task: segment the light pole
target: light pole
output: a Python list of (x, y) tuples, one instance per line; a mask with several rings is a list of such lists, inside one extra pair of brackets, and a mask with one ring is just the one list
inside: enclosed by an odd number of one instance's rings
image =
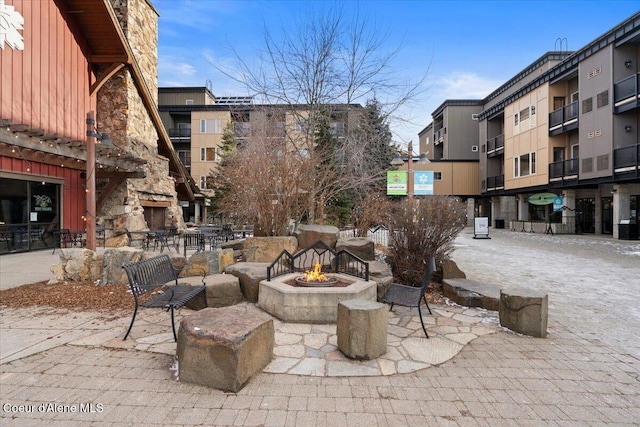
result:
[[(413, 184), (412, 174), (413, 152), (413, 146), (412, 141), (408, 141), (408, 150), (407, 173), (407, 193), (408, 199), (413, 199), (413, 189), (414, 191)], [(394, 166), (400, 166), (404, 165), (404, 161), (400, 155), (398, 155), (392, 160), (390, 164)]]

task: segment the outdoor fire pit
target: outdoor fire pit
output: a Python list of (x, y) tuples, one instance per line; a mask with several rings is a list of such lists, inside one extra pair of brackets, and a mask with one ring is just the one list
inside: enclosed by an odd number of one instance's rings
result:
[[(336, 281), (335, 285), (330, 286), (325, 283), (315, 284), (309, 287), (309, 283), (299, 284), (300, 273), (291, 273), (267, 280), (261, 281), (259, 285), (258, 306), (267, 312), (285, 322), (300, 323), (335, 323), (337, 319), (337, 309), (339, 301), (354, 299), (359, 299), (377, 301), (377, 286), (376, 282), (342, 274), (333, 273), (329, 278)], [(294, 282), (296, 286), (289, 285)]]
[(300, 286), (309, 287), (330, 287), (335, 286), (338, 282), (337, 278), (333, 277), (328, 277), (321, 272), (321, 264), (317, 262), (314, 268), (315, 269), (306, 271), (304, 276), (298, 277), (295, 278), (295, 282)]

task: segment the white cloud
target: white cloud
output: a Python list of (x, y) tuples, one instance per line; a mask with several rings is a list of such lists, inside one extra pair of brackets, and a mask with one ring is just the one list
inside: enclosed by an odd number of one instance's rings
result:
[(505, 81), (479, 76), (478, 74), (467, 72), (454, 72), (445, 76), (436, 77), (432, 89), (431, 98), (438, 100), (438, 105), (448, 99), (481, 99), (485, 97), (500, 86)]

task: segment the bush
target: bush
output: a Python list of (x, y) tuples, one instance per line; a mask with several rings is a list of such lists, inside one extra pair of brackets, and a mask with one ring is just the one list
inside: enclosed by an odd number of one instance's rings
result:
[(420, 286), (429, 258), (433, 255), (438, 263), (449, 258), (451, 253), (454, 249), (453, 241), (466, 225), (466, 205), (457, 198), (445, 196), (429, 196), (422, 199), (405, 199), (393, 205), (389, 212), (386, 222), (389, 229), (389, 254), (387, 261), (390, 265), (395, 279), (406, 285)]

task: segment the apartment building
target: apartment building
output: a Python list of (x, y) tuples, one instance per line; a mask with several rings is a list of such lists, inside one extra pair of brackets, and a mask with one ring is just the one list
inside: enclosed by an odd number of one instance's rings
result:
[[(162, 120), (177, 154), (199, 186), (201, 192), (192, 203), (183, 203), (184, 220), (193, 223), (209, 222), (211, 218), (207, 211), (208, 199), (214, 194), (211, 188), (210, 175), (220, 162), (223, 134), (226, 127), (230, 125), (237, 144), (241, 145), (246, 139), (258, 135), (267, 135), (271, 139), (300, 139), (309, 131), (309, 107), (304, 105), (274, 105), (254, 104), (252, 97), (239, 96), (221, 97), (214, 95), (210, 84), (204, 87), (180, 87), (158, 88), (159, 109)], [(362, 107), (358, 104), (334, 104), (321, 107), (330, 117), (329, 125), (334, 136), (341, 138), (345, 136), (350, 126), (354, 126)]]
[[(477, 160), (480, 172), (475, 178), (480, 190), (473, 201), (475, 216), (488, 216), (493, 224), (521, 231), (606, 234), (618, 238), (638, 238), (640, 191), (640, 148), (638, 136), (640, 121), (640, 78), (638, 63), (640, 59), (640, 13), (634, 15), (575, 52), (548, 52), (482, 100), (447, 100), (432, 115), (434, 121), (419, 133), (421, 151), (427, 152), (431, 163), (422, 168), (441, 168), (450, 164), (451, 175), (442, 174), (442, 181), (470, 180), (455, 161)], [(435, 185), (436, 194), (457, 194), (453, 192), (438, 193)]]

